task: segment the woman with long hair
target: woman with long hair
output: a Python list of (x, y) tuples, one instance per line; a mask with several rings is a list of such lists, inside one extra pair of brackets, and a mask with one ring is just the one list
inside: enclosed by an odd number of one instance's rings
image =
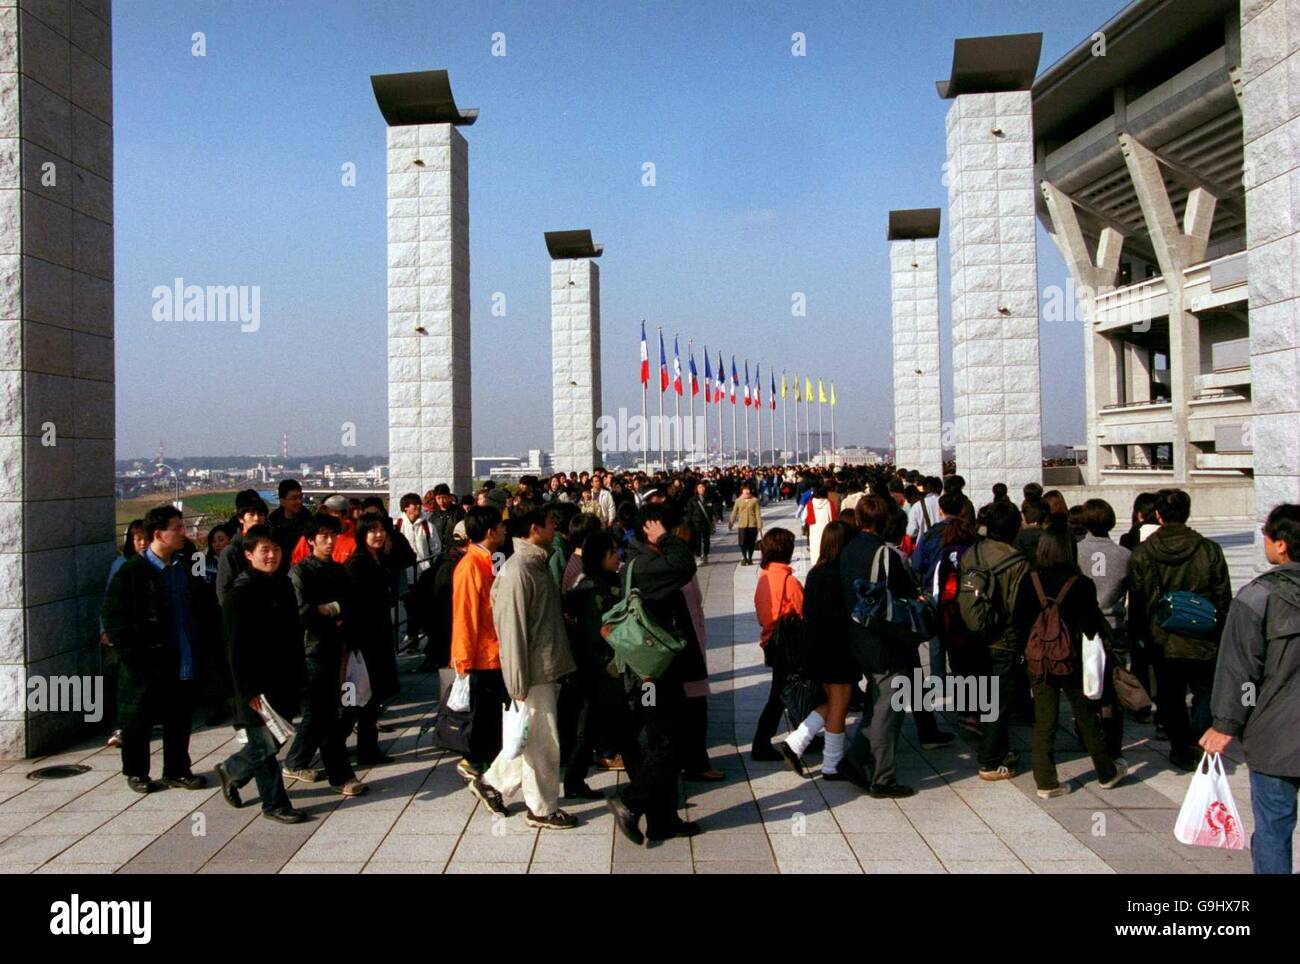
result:
[(372, 695), (367, 705), (354, 709), (357, 732), (357, 762), (359, 766), (391, 762), (391, 758), (381, 752), (378, 743), (378, 720), (383, 702), (392, 698), (399, 690), (391, 611), (394, 599), (393, 582), (386, 560), (387, 530), (383, 519), (377, 514), (367, 513), (357, 522), (355, 550), (344, 565), (349, 579), (351, 600), (346, 627), (349, 651), (359, 651), (366, 664)]
[(794, 533), (782, 527), (774, 527), (764, 535), (760, 545), (760, 572), (754, 598), (756, 614), (760, 625), (760, 645), (764, 651), (764, 664), (772, 667), (771, 684), (767, 701), (760, 715), (752, 745), (751, 755), (755, 761), (774, 762), (781, 760), (783, 755), (771, 744), (783, 711), (782, 692), (785, 682), (784, 674), (771, 661), (765, 649), (778, 623), (787, 615), (803, 616), (803, 588), (791, 567), (795, 541)]
[(803, 670), (807, 678), (822, 684), (826, 699), (804, 719), (777, 749), (797, 772), (803, 773), (802, 756), (818, 732), (825, 730), (822, 776), (828, 780), (839, 780), (838, 765), (844, 754), (845, 725), (852, 689), (863, 673), (849, 653), (847, 630), (849, 617), (844, 604), (839, 558), (843, 546), (857, 535), (854, 527), (843, 521), (836, 520), (827, 524), (822, 530), (817, 563), (809, 572), (804, 592), (804, 613), (802, 650), (806, 661)]

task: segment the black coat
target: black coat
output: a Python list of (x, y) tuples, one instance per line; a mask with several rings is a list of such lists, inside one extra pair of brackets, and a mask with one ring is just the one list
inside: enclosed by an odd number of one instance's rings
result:
[[(103, 628), (119, 659), (137, 673), (179, 671), (179, 652), (168, 645), (166, 628), (171, 618), (170, 603), (162, 573), (141, 553), (124, 562), (106, 588), (101, 609), (101, 617)], [(192, 623), (190, 636), (196, 676), (201, 672), (201, 653), (209, 647), (211, 628), (216, 622), (207, 601), (210, 597), (203, 577), (194, 577), (187, 566)]]
[(250, 699), (264, 694), (280, 715), (290, 719), (297, 712), (299, 693), (305, 679), (304, 659), (301, 646), (297, 603), (290, 581), (280, 573), (268, 575), (250, 568), (237, 577), (228, 594), (222, 612), (226, 654), (232, 681), (237, 726), (245, 727), (264, 726), (261, 716), (248, 705)]
[(563, 596), (562, 605), (572, 651), (581, 676), (603, 675), (614, 654), (601, 632), (603, 624), (603, 614), (615, 605), (621, 595), (622, 582), (616, 574), (603, 575), (597, 581), (585, 575)]
[(344, 566), (351, 586), (345, 624), (349, 648), (360, 651), (367, 665), (373, 697), (381, 701), (389, 699), (400, 690), (392, 628), (391, 609), (393, 602), (393, 578), (387, 567), (376, 561), (364, 547), (359, 546)]
[[(887, 643), (861, 625), (849, 619), (847, 623), (850, 649), (864, 671), (870, 673), (898, 672), (908, 670), (916, 662), (916, 647), (900, 647)], [(844, 546), (838, 560), (840, 572), (841, 596), (846, 613), (852, 613), (858, 598), (854, 585), (855, 580), (870, 581), (873, 562), (878, 550), (886, 544), (875, 534), (861, 532)], [(918, 591), (907, 563), (898, 553), (890, 549), (893, 554), (889, 564), (889, 589), (897, 598), (915, 598)]]
[(850, 618), (844, 604), (840, 568), (837, 562), (819, 564), (809, 571), (804, 589), (803, 649), (806, 661), (805, 670), (808, 677), (822, 683), (856, 683), (862, 676), (862, 669), (850, 654), (848, 635)]
[[(343, 565), (332, 560), (322, 560), (310, 555), (291, 569), (289, 576), (295, 595), (301, 642), (305, 654), (339, 666), (346, 645), (345, 630), (336, 622), (340, 618), (347, 621), (351, 590), (351, 584)], [(326, 616), (319, 612), (319, 606), (336, 601), (341, 607), (340, 617)]]
[(270, 513), (267, 521), (272, 530), (273, 537), (282, 550), (282, 559), (279, 569), (280, 573), (287, 573), (291, 566), (291, 556), (303, 534), (303, 530), (310, 513), (301, 509), (296, 516), (287, 517), (282, 506)]

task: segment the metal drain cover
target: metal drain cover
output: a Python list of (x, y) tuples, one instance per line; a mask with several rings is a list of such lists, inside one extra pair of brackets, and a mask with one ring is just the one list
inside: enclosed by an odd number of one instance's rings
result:
[(79, 764), (73, 765), (57, 765), (40, 768), (27, 773), (26, 777), (30, 780), (49, 780), (73, 777), (90, 771), (91, 767)]

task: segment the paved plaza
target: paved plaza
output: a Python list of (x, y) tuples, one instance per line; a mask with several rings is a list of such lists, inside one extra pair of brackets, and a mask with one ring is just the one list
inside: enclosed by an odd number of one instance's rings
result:
[[(191, 741), (195, 768), (213, 781), (205, 791), (168, 790), (143, 797), (131, 792), (119, 773), (120, 755), (95, 742), (53, 757), (0, 764), (0, 871), (8, 873), (565, 873), (798, 873), (1155, 873), (1250, 872), (1250, 855), (1182, 846), (1171, 833), (1188, 779), (1168, 765), (1166, 744), (1153, 741), (1153, 728), (1128, 724), (1126, 755), (1132, 775), (1114, 791), (1100, 791), (1067, 717), (1057, 740), (1062, 779), (1075, 778), (1074, 793), (1048, 801), (1037, 800), (1029, 767), (1031, 729), (1011, 728), (1023, 772), (1012, 781), (988, 784), (978, 780), (971, 738), (963, 733), (948, 750), (921, 752), (912, 723), (905, 724), (898, 779), (919, 788), (916, 797), (899, 801), (871, 799), (849, 784), (816, 779), (818, 758), (810, 755), (814, 779), (800, 779), (782, 764), (754, 764), (747, 745), (768, 688), (751, 601), (758, 568), (740, 568), (733, 540), (723, 530), (713, 562), (702, 570), (712, 682), (710, 742), (715, 765), (728, 774), (724, 784), (686, 784), (683, 817), (701, 822), (703, 835), (647, 847), (631, 846), (618, 832), (602, 803), (565, 804), (582, 822), (575, 832), (537, 831), (524, 826), (522, 801), (514, 800), (510, 819), (497, 820), (472, 798), (455, 772), (456, 757), (434, 749), (417, 732), (434, 708), (436, 680), (428, 674), (404, 673), (402, 699), (386, 716), (386, 749), (398, 762), (359, 774), (373, 789), (366, 797), (344, 801), (323, 785), (289, 784), (292, 801), (316, 819), (287, 827), (260, 818), (255, 800), (234, 811), (219, 798), (211, 767), (236, 748), (229, 727), (198, 730)], [(1225, 543), (1237, 587), (1248, 577), (1252, 556), (1245, 524), (1206, 530)], [(1247, 773), (1234, 744), (1228, 774), (1247, 832), (1252, 828)], [(27, 772), (56, 763), (84, 763), (91, 771), (63, 780), (28, 781)], [(794, 526), (791, 506), (771, 507), (766, 523)], [(611, 790), (622, 774), (601, 773), (590, 780), (598, 789)]]

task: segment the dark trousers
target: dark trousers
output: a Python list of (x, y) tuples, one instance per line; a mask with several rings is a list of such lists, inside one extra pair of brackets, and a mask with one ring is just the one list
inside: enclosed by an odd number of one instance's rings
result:
[(683, 728), (680, 741), (683, 771), (689, 774), (700, 774), (713, 768), (708, 752), (708, 696), (686, 697), (682, 721)]
[(679, 779), (681, 760), (677, 738), (681, 731), (686, 700), (680, 684), (660, 683), (653, 692), (653, 705), (646, 706), (646, 694), (638, 687), (631, 695), (634, 738), (628, 741), (623, 755), (629, 780), (621, 794), (622, 801), (634, 815), (646, 815), (647, 831), (653, 835), (665, 833), (678, 823)]
[[(1159, 694), (1160, 720), (1168, 736), (1172, 753), (1186, 756), (1197, 753), (1198, 740), (1212, 724), (1209, 703), (1214, 678), (1215, 660), (1197, 660), (1163, 657), (1156, 662), (1157, 686)], [(1186, 695), (1189, 689), (1192, 695), (1190, 719), (1186, 702)]]
[(1068, 699), (1086, 749), (1092, 760), (1100, 782), (1106, 782), (1114, 778), (1117, 772), (1090, 701), (1084, 695), (1080, 685), (1057, 686), (1039, 680), (1031, 685), (1035, 714), (1032, 760), (1035, 782), (1038, 789), (1053, 789), (1059, 786), (1054, 750), (1055, 738), (1059, 714), (1059, 703), (1062, 694)]
[(125, 776), (150, 778), (150, 744), (153, 724), (160, 721), (163, 726), (163, 778), (174, 779), (191, 775), (191, 760), (188, 752), (194, 703), (194, 683), (146, 671), (133, 670), (125, 664), (121, 664), (119, 680), (119, 723), (121, 730), (122, 771)]
[(711, 544), (711, 534), (706, 530), (699, 533), (700, 552), (700, 556), (706, 560), (709, 556)]
[[(774, 668), (772, 672), (772, 679), (767, 701), (760, 714), (752, 744), (753, 749), (758, 750), (770, 749), (772, 740), (780, 723), (784, 708), (781, 694), (785, 683), (784, 675)], [(803, 721), (794, 721), (796, 726)]]
[[(563, 781), (565, 792), (579, 788), (585, 783), (595, 753), (612, 755), (621, 751), (620, 738), (629, 728), (628, 713), (622, 680), (602, 673), (593, 673), (585, 676), (580, 673), (572, 676), (561, 688), (560, 709), (562, 760), (565, 766)], [(571, 707), (566, 711), (566, 700)]]
[(1020, 677), (1024, 672), (1020, 654), (999, 650), (990, 650), (988, 656), (987, 671), (997, 684), (995, 715), (993, 719), (982, 723), (981, 740), (978, 756), (978, 765), (981, 770), (992, 771), (1003, 765), (1009, 749), (1008, 731), (1012, 707)]
[(278, 763), (276, 743), (264, 725), (245, 727), (248, 743), (224, 762), (225, 769), (236, 785), (243, 787), (251, 780), (255, 781), (264, 811), (290, 806)]
[(896, 749), (901, 731), (904, 713), (893, 708), (894, 680), (902, 675), (894, 672), (868, 673), (868, 686), (863, 714), (851, 740), (847, 743), (844, 759), (851, 769), (855, 769), (872, 785), (890, 786), (896, 784)]
[(746, 562), (752, 561), (752, 557), (756, 546), (758, 529), (756, 528), (740, 528), (739, 533), (740, 546), (742, 553), (742, 559)]
[(295, 738), (284, 760), (284, 766), (292, 770), (309, 769), (315, 754), (319, 749), (331, 786), (339, 786), (356, 777), (348, 761), (340, 700), (339, 671), (332, 660), (322, 660), (310, 655), (306, 660), (306, 683), (301, 700), (301, 721)]
[(470, 752), (466, 759), (470, 765), (481, 772), (486, 770), (502, 749), (502, 711), (509, 701), (502, 674), (500, 669), (485, 670), (470, 670), (471, 706), (472, 726), (470, 740)]
[(378, 742), (378, 720), (383, 706), (377, 698), (372, 697), (365, 706), (344, 708), (342, 712), (342, 729), (345, 739), (355, 726), (357, 734), (356, 754), (359, 763), (377, 757), (380, 753)]

